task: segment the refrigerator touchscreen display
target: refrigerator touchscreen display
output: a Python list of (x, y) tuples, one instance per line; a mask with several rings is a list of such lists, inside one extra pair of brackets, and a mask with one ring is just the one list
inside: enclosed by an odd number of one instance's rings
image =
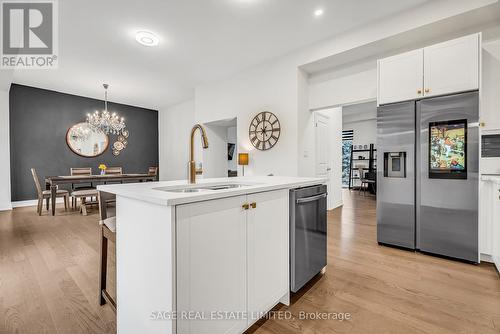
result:
[(452, 179), (467, 179), (467, 120), (452, 120), (454, 121), (435, 122), (429, 123), (429, 178)]

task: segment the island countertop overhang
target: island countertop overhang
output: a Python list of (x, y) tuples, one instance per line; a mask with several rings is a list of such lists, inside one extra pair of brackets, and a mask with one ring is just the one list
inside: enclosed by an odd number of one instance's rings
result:
[[(264, 176), (257, 177), (210, 178), (197, 180), (197, 184), (190, 184), (185, 180), (135, 183), (126, 184), (98, 185), (97, 190), (108, 192), (116, 195), (164, 206), (172, 206), (221, 198), (230, 197), (268, 191), (283, 189), (291, 189), (323, 184), (328, 181), (324, 178), (300, 177)], [(237, 188), (217, 190), (205, 190), (198, 192), (191, 193), (173, 192), (156, 189), (158, 188), (205, 187), (210, 185), (227, 184), (236, 184), (244, 184), (245, 186)]]

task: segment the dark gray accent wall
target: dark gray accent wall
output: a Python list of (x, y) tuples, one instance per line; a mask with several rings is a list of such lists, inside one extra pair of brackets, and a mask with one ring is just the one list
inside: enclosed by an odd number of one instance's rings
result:
[(10, 139), (11, 171), (11, 189), (12, 201), (28, 200), (36, 198), (35, 186), (29, 168), (36, 168), (43, 188), (43, 176), (58, 175), (69, 175), (71, 167), (91, 167), (94, 174), (99, 172), (97, 168), (101, 162), (109, 166), (122, 166), (124, 173), (132, 173), (147, 172), (149, 166), (158, 166), (158, 111), (114, 103), (108, 103), (108, 110), (115, 111), (121, 116), (125, 117), (127, 128), (130, 132), (128, 140), (128, 145), (119, 156), (113, 156), (111, 147), (116, 140), (116, 135), (110, 135), (110, 145), (106, 152), (100, 156), (93, 158), (82, 157), (72, 152), (66, 144), (66, 132), (74, 124), (85, 121), (87, 113), (104, 109), (104, 101), (14, 84), (10, 90)]

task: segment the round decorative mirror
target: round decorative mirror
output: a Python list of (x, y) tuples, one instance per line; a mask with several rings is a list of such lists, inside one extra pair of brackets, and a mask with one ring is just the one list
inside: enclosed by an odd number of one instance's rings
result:
[(108, 147), (109, 143), (109, 138), (102, 130), (94, 131), (89, 127), (87, 123), (77, 123), (67, 130), (66, 140), (67, 144), (72, 151), (77, 154), (84, 157), (95, 157), (104, 153)]

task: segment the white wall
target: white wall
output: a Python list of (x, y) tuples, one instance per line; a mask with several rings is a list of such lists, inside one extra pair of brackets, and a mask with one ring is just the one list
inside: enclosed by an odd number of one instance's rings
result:
[(376, 102), (368, 102), (370, 103), (365, 103), (347, 106), (342, 108), (343, 119), (342, 117), (343, 125), (343, 130), (354, 130), (354, 136), (353, 145), (363, 145), (376, 144), (377, 137), (376, 124), (377, 109)]
[[(227, 177), (228, 173), (227, 145), (228, 141), (227, 138), (228, 132), (228, 128), (224, 126), (220, 126), (204, 124), (205, 129), (209, 144), (208, 148), (202, 150), (203, 160), (203, 178), (210, 178)], [(195, 143), (195, 148), (201, 149), (201, 143)]]
[[(238, 152), (249, 152), (249, 165), (245, 167), (245, 175), (265, 175), (269, 174), (293, 176), (297, 174), (297, 74), (292, 62), (273, 63), (260, 66), (223, 81), (197, 87), (196, 92), (196, 122), (203, 123), (237, 117)], [(271, 111), (279, 118), (282, 130), (278, 143), (270, 151), (260, 151), (255, 149), (249, 141), (248, 130), (250, 122), (255, 115), (262, 111)], [(241, 176), (241, 167), (238, 172)]]
[(377, 81), (376, 60), (368, 62), (347, 68), (329, 72), (325, 72), (318, 75), (311, 76), (309, 80), (309, 105), (311, 110), (343, 105), (371, 100), (375, 100), (377, 96)]
[[(187, 179), (188, 175), (189, 147), (189, 140), (191, 128), (195, 123), (195, 116), (194, 101), (188, 101), (177, 105), (159, 110), (159, 180), (172, 180)], [(195, 139), (198, 144), (195, 149), (201, 150), (199, 135)]]
[(329, 174), (330, 180), (328, 184), (328, 209), (331, 210), (342, 205), (343, 204), (342, 197), (342, 109), (341, 107), (320, 110), (317, 112), (324, 115), (329, 118), (328, 124), (329, 136), (328, 151), (329, 167), (331, 168), (330, 175)]
[(13, 207), (11, 205), (10, 170), (10, 161), (9, 126), (9, 93), (5, 91), (0, 91), (0, 161), (1, 159), (0, 168), (0, 210), (9, 210)]

